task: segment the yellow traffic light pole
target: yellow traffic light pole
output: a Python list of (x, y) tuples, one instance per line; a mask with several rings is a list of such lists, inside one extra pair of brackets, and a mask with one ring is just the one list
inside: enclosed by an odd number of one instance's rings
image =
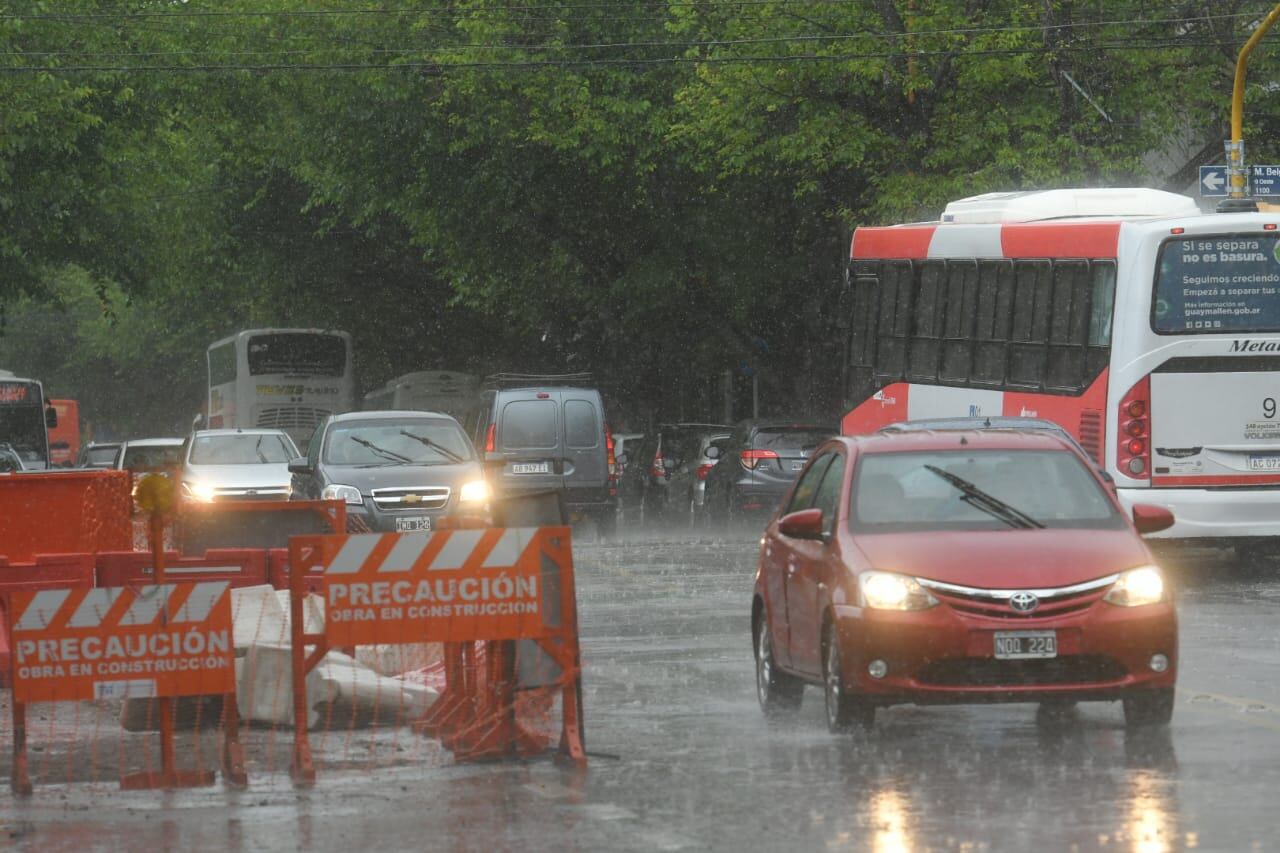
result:
[(1237, 59), (1232, 96), (1231, 139), (1225, 146), (1228, 166), (1228, 182), (1229, 198), (1220, 205), (1220, 209), (1239, 210), (1257, 208), (1249, 199), (1249, 185), (1247, 169), (1245, 165), (1243, 137), (1243, 113), (1245, 78), (1249, 57), (1255, 46), (1280, 17), (1280, 4), (1277, 4), (1256, 29), (1242, 48)]

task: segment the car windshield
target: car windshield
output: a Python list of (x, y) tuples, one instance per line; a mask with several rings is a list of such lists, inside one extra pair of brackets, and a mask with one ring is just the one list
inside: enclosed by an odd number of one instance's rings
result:
[(956, 450), (921, 452), (868, 453), (859, 461), (853, 489), (850, 522), (853, 529), (865, 532), (887, 532), (1029, 528), (1122, 528), (1125, 522), (1105, 493), (1075, 454), (1067, 451), (995, 450)]
[(448, 464), (472, 459), (472, 450), (457, 422), (443, 419), (407, 419), (403, 420), (378, 420), (345, 422), (334, 425), (329, 432), (324, 449), (324, 463), (334, 465)]
[(197, 465), (285, 464), (294, 455), (285, 438), (277, 434), (230, 434), (226, 435), (199, 436), (193, 441), (188, 462)]
[(133, 471), (151, 471), (180, 465), (181, 444), (159, 446), (128, 446), (125, 451), (122, 468)]

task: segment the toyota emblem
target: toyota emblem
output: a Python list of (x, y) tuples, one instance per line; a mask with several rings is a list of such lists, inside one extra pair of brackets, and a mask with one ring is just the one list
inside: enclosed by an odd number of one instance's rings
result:
[(1016, 611), (1023, 613), (1030, 613), (1037, 609), (1039, 602), (1037, 596), (1029, 592), (1016, 592), (1010, 598), (1010, 606)]

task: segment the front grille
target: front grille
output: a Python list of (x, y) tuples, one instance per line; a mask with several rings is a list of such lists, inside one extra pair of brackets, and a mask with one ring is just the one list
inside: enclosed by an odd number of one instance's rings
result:
[(1006, 600), (998, 600), (977, 596), (969, 596), (932, 589), (933, 595), (956, 610), (961, 612), (993, 618), (1014, 619), (1030, 619), (1065, 615), (1087, 609), (1107, 592), (1106, 588), (1079, 594), (1042, 599), (1038, 607), (1030, 613), (1013, 610)]
[(966, 658), (937, 661), (926, 666), (916, 676), (921, 683), (942, 687), (1011, 687), (1103, 683), (1119, 681), (1127, 675), (1126, 669), (1114, 659), (1104, 655), (1070, 655), (1055, 658), (1030, 660), (1000, 660), (988, 658)]
[(428, 510), (441, 509), (447, 505), (451, 492), (450, 487), (434, 486), (373, 489), (371, 494), (375, 503), (381, 510)]
[(219, 502), (230, 501), (257, 501), (288, 500), (290, 493), (288, 488), (267, 488), (254, 490), (250, 493), (243, 489), (219, 490), (215, 492), (214, 499)]
[(333, 413), (329, 410), (311, 407), (291, 406), (278, 406), (274, 407), (263, 407), (258, 410), (256, 427), (285, 430), (312, 430), (325, 418)]

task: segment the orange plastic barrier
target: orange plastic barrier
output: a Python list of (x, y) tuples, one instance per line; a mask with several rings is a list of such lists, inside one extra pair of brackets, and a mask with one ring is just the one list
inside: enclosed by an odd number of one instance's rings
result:
[[(166, 578), (209, 581), (227, 581), (233, 588), (267, 584), (267, 553), (261, 550), (247, 549), (215, 549), (200, 557), (183, 557), (171, 552), (165, 554), (164, 569)], [(147, 552), (107, 552), (96, 556), (96, 578), (98, 586), (124, 586), (154, 583), (153, 556)]]
[[(442, 530), (434, 533), (348, 535), (294, 538), (290, 542), (291, 613), (295, 736), (292, 772), (297, 785), (310, 785), (316, 778), (307, 729), (306, 676), (332, 648), (367, 644), (446, 643), (446, 691), (436, 702), (426, 726), (461, 760), (522, 756), (545, 752), (549, 741), (524, 728), (517, 717), (517, 690), (535, 680), (538, 687), (558, 695), (561, 705), (559, 753), (582, 766), (586, 761), (581, 739), (580, 661), (570, 531), (567, 527)], [(307, 576), (317, 568), (323, 573), (325, 633), (304, 634), (303, 604)], [(539, 676), (527, 680), (517, 676), (517, 640), (525, 660), (537, 657)], [(483, 641), (483, 679), (474, 676), (478, 641)], [(448, 712), (447, 726), (436, 718)]]
[(5, 591), (6, 610), (11, 614), (8, 636), (13, 652), (11, 663), (14, 750), (11, 785), (16, 794), (31, 794), (26, 741), (26, 703), (141, 698), (159, 698), (163, 769), (126, 776), (120, 780), (124, 789), (212, 785), (213, 772), (176, 770), (170, 697), (223, 695), (224, 718), (223, 773), (231, 784), (246, 784), (238, 733), (229, 580), (165, 583), (161, 564), (158, 584), (144, 586), (25, 590)]
[(280, 549), (287, 548), (292, 536), (343, 533), (346, 529), (346, 507), (343, 501), (242, 501), (236, 500), (204, 504), (188, 502), (183, 505), (177, 520), (178, 549), (185, 555), (200, 556), (212, 549), (235, 548)]
[[(61, 589), (92, 586), (94, 579), (94, 562), (91, 554), (70, 554), (66, 555), (39, 555), (30, 563), (10, 564), (7, 559), (0, 557), (0, 598), (7, 592), (22, 590)], [(11, 658), (6, 613), (0, 600), (0, 687), (10, 687)]]
[[(290, 588), (290, 565), (288, 548), (272, 549), (268, 552), (268, 582), (277, 589), (286, 590)], [(304, 579), (304, 586), (307, 592), (319, 594), (323, 592), (323, 574), (322, 567), (313, 567)]]
[(132, 544), (130, 476), (126, 471), (61, 471), (45, 473), (23, 473), (0, 478), (0, 555), (14, 562), (30, 562), (38, 554), (61, 553), (91, 553), (128, 550)]

